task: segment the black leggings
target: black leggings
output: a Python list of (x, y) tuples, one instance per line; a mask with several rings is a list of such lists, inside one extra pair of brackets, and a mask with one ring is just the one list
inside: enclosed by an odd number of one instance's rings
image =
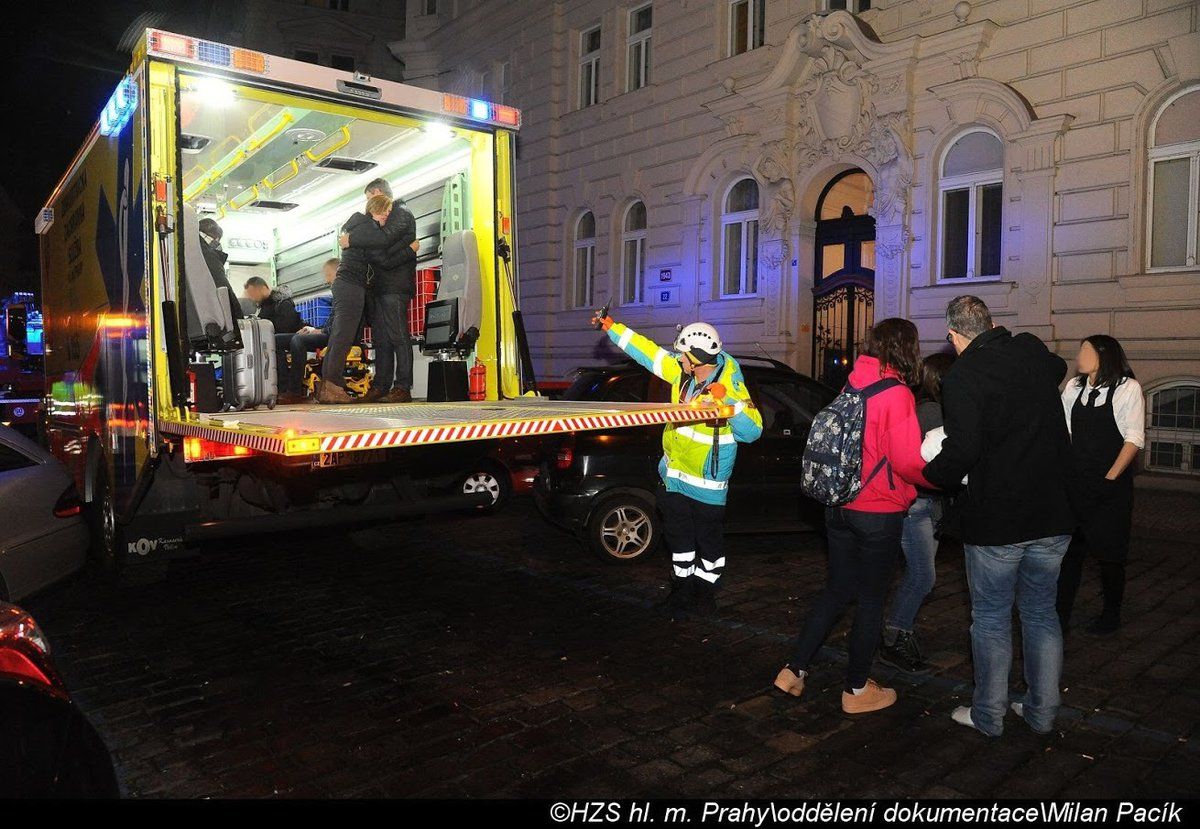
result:
[(900, 552), (904, 513), (875, 513), (829, 507), (825, 512), (829, 552), (827, 584), (816, 599), (798, 636), (791, 668), (806, 671), (829, 633), (851, 603), (857, 604), (849, 639), (849, 659), (845, 680), (846, 691), (863, 687), (868, 679), (874, 655), (882, 633), (884, 606), (891, 577)]

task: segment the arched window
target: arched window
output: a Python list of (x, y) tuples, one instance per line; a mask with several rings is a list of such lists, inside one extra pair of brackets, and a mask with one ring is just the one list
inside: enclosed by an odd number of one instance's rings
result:
[(978, 129), (963, 134), (944, 152), (939, 171), (940, 279), (954, 279), (1000, 276), (1001, 267), (1003, 147), (999, 139), (989, 131)]
[(756, 294), (757, 290), (757, 260), (759, 205), (759, 189), (757, 183), (750, 177), (738, 181), (726, 192), (722, 208), (721, 295), (725, 297)]
[(1156, 390), (1149, 395), (1149, 422), (1147, 432), (1148, 464), (1151, 469), (1180, 473), (1200, 474), (1200, 380), (1179, 382)]
[(590, 308), (594, 303), (594, 283), (596, 236), (596, 224), (594, 214), (589, 211), (579, 217), (575, 225), (574, 240), (574, 255), (572, 296), (573, 308)]
[(1148, 187), (1149, 222), (1147, 238), (1147, 267), (1151, 269), (1194, 268), (1197, 264), (1200, 231), (1196, 225), (1200, 198), (1200, 87), (1193, 87), (1174, 96), (1161, 108), (1150, 128)]
[(645, 246), (647, 231), (647, 212), (643, 202), (637, 200), (626, 209), (622, 231), (621, 290), (621, 304), (640, 304), (643, 300), (645, 261)]

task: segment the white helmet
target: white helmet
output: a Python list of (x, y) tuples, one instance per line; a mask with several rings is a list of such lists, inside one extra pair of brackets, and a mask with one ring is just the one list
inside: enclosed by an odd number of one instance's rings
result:
[(706, 364), (715, 362), (722, 349), (722, 342), (716, 329), (707, 323), (697, 322), (683, 327), (679, 332), (673, 346), (678, 353), (688, 353), (697, 364)]

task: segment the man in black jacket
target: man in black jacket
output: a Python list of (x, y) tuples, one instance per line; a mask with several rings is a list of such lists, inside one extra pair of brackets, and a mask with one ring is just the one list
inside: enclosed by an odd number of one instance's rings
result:
[(963, 536), (972, 606), (971, 636), (975, 678), (973, 706), (956, 709), (953, 719), (991, 736), (1000, 736), (1007, 705), (1011, 650), (1011, 615), (1014, 602), (1020, 614), (1028, 691), (1025, 701), (1012, 707), (1036, 732), (1050, 732), (1060, 703), (1059, 687), (1062, 665), (1062, 636), (1055, 608), (1058, 573), (1075, 524), (1068, 501), (1065, 476), (1069, 465), (1069, 437), (1058, 390), (1068, 366), (1031, 333), (1016, 334), (994, 325), (985, 302), (974, 296), (959, 296), (949, 304), (946, 315), (949, 340), (960, 355), (942, 381), (946, 439), (939, 455), (924, 468), (927, 480), (949, 490), (968, 478), (962, 508)]
[[(415, 265), (419, 243), (416, 239), (415, 216), (397, 200), (387, 220), (387, 226), (399, 229), (398, 236), (389, 248), (375, 254), (373, 278), (369, 289), (368, 316), (371, 321), (375, 361), (375, 373), (368, 399), (396, 403), (410, 402), (413, 379), (413, 357), (408, 322), (409, 305), (415, 292)], [(369, 197), (379, 194), (392, 199), (391, 186), (381, 177), (367, 185), (364, 192)]]

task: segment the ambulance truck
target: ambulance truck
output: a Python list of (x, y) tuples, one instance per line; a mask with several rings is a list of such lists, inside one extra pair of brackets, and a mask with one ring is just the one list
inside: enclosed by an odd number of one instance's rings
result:
[[(658, 404), (575, 404), (535, 397), (519, 341), (517, 231), (514, 214), (515, 145), (522, 114), (512, 107), (377, 79), (150, 28), (135, 49), (132, 64), (35, 223), (40, 236), (46, 385), (43, 428), (48, 447), (68, 465), (94, 519), (97, 556), (109, 566), (166, 553), (191, 541), (376, 520), (471, 505), (482, 496), (430, 496), (420, 485), (458, 452), (477, 452), (489, 441), (543, 434), (705, 420), (714, 410)], [(423, 269), (441, 273), (437, 299), (453, 295), (463, 331), (476, 327), (479, 335), (467, 360), (486, 369), (486, 399), (472, 402), (321, 406), (306, 404), (228, 411), (199, 405), (195, 366), (219, 365), (236, 338), (228, 287), (219, 288), (201, 253), (198, 222), (208, 216), (221, 225), (231, 287), (239, 293), (247, 277), (259, 275), (302, 300), (322, 294), (321, 265), (339, 252), (338, 227), (364, 203), (364, 185), (382, 176), (417, 218)], [(418, 353), (417, 378), (429, 368)]]

